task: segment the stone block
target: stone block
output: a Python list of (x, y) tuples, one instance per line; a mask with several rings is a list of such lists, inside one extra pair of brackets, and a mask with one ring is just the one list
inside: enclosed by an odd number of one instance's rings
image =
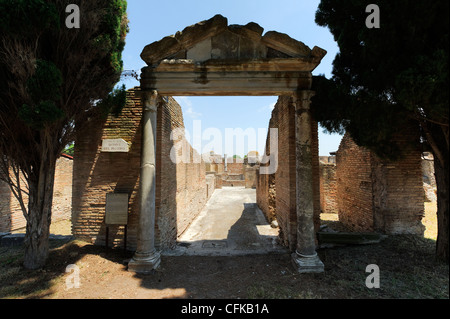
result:
[(173, 36), (167, 36), (160, 40), (152, 43), (146, 46), (143, 50), (141, 54), (141, 58), (148, 64), (146, 65), (151, 65), (169, 56), (173, 55), (182, 50), (181, 46), (177, 39)]
[(317, 59), (319, 63), (322, 59), (327, 53), (327, 51), (319, 47), (315, 46), (314, 46), (311, 52), (311, 56), (316, 59)]
[(263, 59), (267, 57), (267, 47), (260, 42), (262, 41), (254, 41), (253, 39), (243, 36), (241, 38), (240, 36), (239, 51), (239, 58), (242, 59)]
[(319, 232), (317, 233), (319, 244), (339, 244), (362, 245), (379, 243), (385, 237), (377, 233), (359, 233), (337, 232), (338, 233), (330, 232)]
[(267, 51), (266, 56), (267, 54), (267, 58), (271, 58), (286, 59), (290, 58), (290, 56), (289, 55), (282, 52), (274, 49), (270, 47), (266, 47)]
[(225, 31), (212, 37), (211, 42), (212, 47), (211, 56), (214, 59), (239, 59), (239, 36), (229, 31)]
[(5, 236), (10, 235), (10, 233), (8, 232), (0, 232), (0, 242), (2, 237), (3, 238)]
[(4, 247), (10, 247), (19, 246), (23, 244), (25, 236), (26, 235), (22, 233), (20, 234), (12, 234), (1, 237), (1, 246)]
[(276, 50), (286, 54), (292, 57), (308, 57), (311, 55), (311, 51), (309, 47), (308, 47), (303, 43), (292, 38), (286, 34), (274, 31), (268, 31), (262, 38), (262, 42), (268, 46)]
[(192, 47), (196, 44), (218, 33), (223, 30), (227, 29), (228, 23), (228, 19), (220, 15), (216, 15), (212, 18), (187, 27), (183, 31), (175, 33), (175, 37), (178, 41), (184, 48), (188, 49)]
[(264, 29), (262, 27), (255, 23), (252, 22), (244, 26), (242, 25), (229, 25), (228, 30), (240, 36), (241, 37), (245, 37), (250, 39), (254, 41), (255, 42), (260, 42), (262, 35)]
[(320, 273), (324, 272), (324, 265), (317, 255), (316, 256), (308, 257), (302, 257), (295, 253), (294, 252), (291, 256), (294, 267), (297, 271), (299, 273)]
[(187, 51), (186, 56), (187, 59), (191, 59), (197, 62), (203, 62), (208, 60), (211, 59), (211, 38), (208, 38), (198, 43), (193, 47)]

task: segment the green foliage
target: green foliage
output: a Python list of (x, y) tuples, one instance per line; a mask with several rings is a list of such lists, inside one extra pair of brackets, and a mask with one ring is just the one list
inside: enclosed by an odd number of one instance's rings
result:
[(122, 17), (126, 15), (127, 2), (123, 0), (111, 0), (106, 3), (105, 13), (102, 18), (102, 22), (100, 26), (101, 33), (94, 39), (94, 43), (101, 50), (105, 52), (112, 52), (109, 56), (111, 66), (115, 72), (120, 73), (122, 70), (123, 64), (121, 55), (125, 45), (125, 36), (128, 31), (128, 25), (122, 22)]
[(396, 108), (389, 103), (375, 97), (365, 90), (361, 90), (353, 94), (346, 94), (344, 89), (335, 81), (326, 79), (324, 76), (314, 76), (312, 89), (317, 93), (312, 99), (313, 106), (312, 110), (314, 118), (329, 132), (343, 134), (348, 131), (356, 143), (369, 148), (376, 152), (379, 157), (394, 159), (399, 156), (399, 148), (397, 144), (391, 140), (392, 136), (400, 132), (409, 122), (409, 118), (405, 116), (402, 112), (396, 112)]
[(424, 122), (448, 123), (448, 89), (449, 85), (448, 66), (449, 2), (445, 0), (430, 1), (395, 0), (381, 0), (376, 2), (380, 9), (380, 28), (368, 29), (364, 23), (369, 13), (365, 12), (366, 7), (372, 1), (356, 0), (322, 0), (316, 14), (316, 23), (329, 28), (339, 46), (340, 51), (333, 62), (333, 78), (328, 80), (324, 77), (315, 77), (313, 85), (316, 95), (312, 100), (316, 117), (326, 129), (332, 132), (349, 132), (357, 144), (371, 148), (382, 157), (395, 157), (397, 148), (391, 141), (393, 134), (400, 133), (410, 120), (415, 120), (418, 133)]
[(19, 110), (19, 117), (26, 123), (31, 127), (36, 130), (40, 130), (44, 128), (46, 124), (50, 124), (62, 118), (64, 114), (52, 101), (42, 101), (37, 104), (30, 106), (31, 105), (24, 104)]
[(36, 102), (40, 100), (51, 100), (55, 101), (60, 99), (60, 88), (62, 84), (62, 76), (60, 71), (53, 62), (41, 60), (36, 60), (35, 74), (27, 81), (27, 89), (32, 99)]
[[(22, 99), (18, 106), (8, 106), (26, 125), (35, 130), (41, 130), (48, 125), (66, 117), (68, 125), (88, 108), (94, 101), (102, 100), (100, 113), (111, 111), (118, 114), (125, 103), (125, 93), (123, 89), (115, 90), (108, 96), (119, 79), (123, 69), (122, 54), (125, 44), (125, 38), (128, 31), (128, 21), (126, 17), (127, 2), (123, 0), (100, 0), (85, 2), (77, 0), (0, 0), (0, 32), (2, 38), (20, 40), (18, 50), (31, 49), (33, 53), (28, 52), (21, 64), (35, 65), (34, 73), (25, 77), (22, 72), (20, 80), (24, 84), (23, 78), (27, 78), (25, 90), (18, 90), (29, 95), (17, 97)], [(64, 22), (66, 17), (65, 8), (70, 2), (80, 6), (81, 30), (64, 28)], [(0, 60), (0, 84), (5, 88), (12, 81), (18, 81), (13, 69), (9, 70), (11, 60)], [(0, 92), (0, 103), (4, 103), (1, 96), (8, 91)], [(2, 42), (0, 43), (0, 52), (2, 52)], [(67, 97), (72, 99), (66, 104)], [(12, 42), (4, 42), (5, 46)]]
[(60, 97), (60, 91), (62, 83), (62, 76), (60, 71), (53, 62), (38, 60), (36, 63), (35, 74), (27, 81), (27, 90), (31, 98), (34, 103), (31, 105), (24, 104), (19, 110), (19, 117), (27, 123), (31, 127), (38, 130), (43, 129), (46, 124), (50, 124), (64, 116), (64, 113), (56, 104)]
[(13, 34), (18, 37), (26, 37), (32, 35), (37, 31), (41, 31), (48, 28), (59, 28), (59, 15), (55, 5), (49, 1), (41, 0), (0, 0), (0, 32), (5, 33)]
[(100, 101), (97, 105), (101, 111), (102, 116), (105, 117), (111, 113), (113, 116), (118, 117), (126, 103), (126, 88), (124, 84), (120, 87), (115, 89), (104, 99)]
[(72, 142), (72, 144), (68, 146), (64, 149), (62, 153), (72, 156), (74, 155), (74, 145)]

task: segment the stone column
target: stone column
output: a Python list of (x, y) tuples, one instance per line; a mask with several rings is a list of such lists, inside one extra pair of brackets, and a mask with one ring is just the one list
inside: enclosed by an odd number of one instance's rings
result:
[(313, 171), (311, 145), (312, 140), (311, 125), (310, 99), (315, 92), (304, 89), (293, 96), (296, 110), (295, 116), (296, 158), (296, 202), (297, 224), (297, 239), (296, 252), (292, 254), (292, 262), (299, 273), (324, 272), (324, 266), (316, 252), (316, 248), (314, 222), (314, 207), (313, 184)]
[(128, 270), (140, 273), (150, 273), (160, 265), (160, 255), (155, 248), (155, 193), (156, 181), (155, 177), (156, 169), (155, 165), (156, 143), (157, 110), (158, 102), (158, 96), (157, 91), (151, 91), (149, 92), (142, 92), (143, 113), (142, 122), (141, 168), (140, 175), (140, 188), (139, 192), (140, 198), (140, 211), (137, 238), (137, 249), (133, 257), (128, 264)]

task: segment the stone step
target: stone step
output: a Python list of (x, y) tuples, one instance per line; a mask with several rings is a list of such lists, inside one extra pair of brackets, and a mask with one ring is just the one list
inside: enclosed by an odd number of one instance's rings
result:
[(386, 237), (386, 236), (376, 233), (364, 233), (342, 232), (320, 232), (320, 230), (317, 234), (320, 245), (325, 244), (354, 244), (358, 245), (379, 243), (380, 241)]
[[(17, 234), (8, 234), (0, 237), (0, 246), (3, 247), (11, 247), (20, 246), (22, 245), (24, 241), (25, 235), (24, 233), (19, 233)], [(74, 239), (74, 237), (70, 235), (56, 235), (52, 234), (49, 236), (49, 240), (54, 240), (69, 241), (73, 239)]]

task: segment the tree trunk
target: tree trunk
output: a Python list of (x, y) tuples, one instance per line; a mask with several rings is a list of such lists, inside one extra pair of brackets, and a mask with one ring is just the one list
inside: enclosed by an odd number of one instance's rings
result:
[(24, 266), (25, 268), (34, 270), (43, 268), (47, 259), (49, 251), (49, 231), (51, 220), (51, 216), (56, 159), (52, 159), (52, 156), (43, 155), (41, 161), (39, 171), (34, 178), (30, 178), (29, 183), (28, 219), (24, 244), (25, 248)]
[(449, 159), (448, 154), (443, 157), (443, 163), (435, 157), (434, 163), (436, 184), (437, 186), (437, 210), (438, 232), (436, 247), (436, 256), (438, 259), (449, 263), (449, 191)]

